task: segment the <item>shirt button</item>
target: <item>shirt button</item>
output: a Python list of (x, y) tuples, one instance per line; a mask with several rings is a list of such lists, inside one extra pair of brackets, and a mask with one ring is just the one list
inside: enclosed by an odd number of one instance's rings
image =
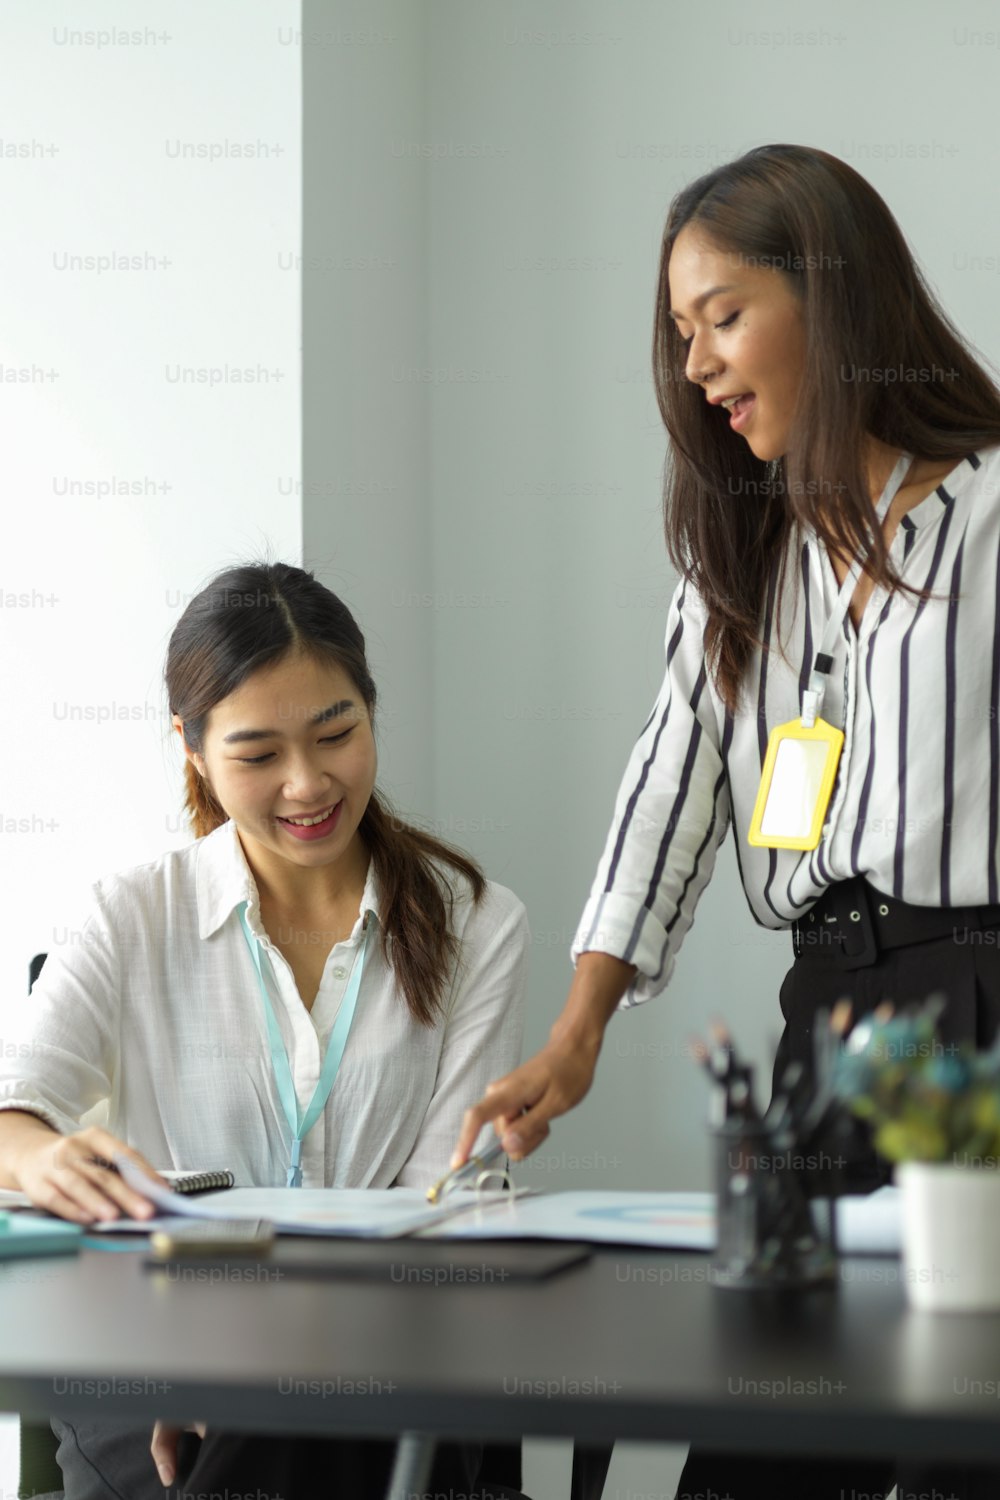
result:
[(338, 979), (343, 979), (346, 975), (346, 969), (342, 966), (338, 965), (333, 970), (334, 977)]

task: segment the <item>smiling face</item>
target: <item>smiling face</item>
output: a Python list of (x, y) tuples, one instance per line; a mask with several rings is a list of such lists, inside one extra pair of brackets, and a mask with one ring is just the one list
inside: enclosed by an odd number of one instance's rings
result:
[[(672, 248), (668, 269), (671, 314), (687, 349), (685, 376), (703, 387), (707, 398), (753, 395), (754, 401), (737, 419), (736, 431), (760, 460), (778, 459), (787, 452), (788, 436), (805, 366), (805, 326), (801, 303), (784, 271), (752, 264), (738, 253), (719, 249), (697, 225), (690, 224), (679, 232)], [(731, 416), (720, 405), (716, 420), (729, 425)]]
[[(184, 747), (199, 773), (207, 778), (217, 800), (236, 826), (249, 864), (275, 894), (304, 890), (308, 871), (323, 869), (322, 883), (331, 888), (356, 879), (367, 867), (367, 854), (358, 830), (375, 784), (377, 757), (370, 717), (360, 692), (343, 668), (297, 653), (251, 675), (239, 688), (214, 706), (208, 715), (201, 754)], [(173, 725), (181, 733), (181, 720), (175, 716)], [(322, 814), (319, 823), (302, 824)]]

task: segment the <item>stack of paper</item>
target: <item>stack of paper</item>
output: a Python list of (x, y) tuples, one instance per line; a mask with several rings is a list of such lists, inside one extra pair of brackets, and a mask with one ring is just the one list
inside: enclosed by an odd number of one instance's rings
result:
[[(715, 1194), (592, 1191), (550, 1193), (452, 1192), (438, 1205), (431, 1205), (419, 1189), (364, 1189), (238, 1188), (190, 1199), (163, 1190), (126, 1161), (120, 1167), (127, 1181), (170, 1217), (270, 1219), (278, 1229), (293, 1233), (374, 1238), (534, 1239), (627, 1244), (669, 1249), (711, 1251), (716, 1243)], [(843, 1253), (897, 1254), (900, 1250), (898, 1188), (886, 1187), (871, 1195), (840, 1199), (838, 1205), (838, 1240)], [(95, 1229), (149, 1231), (151, 1221), (111, 1220)]]

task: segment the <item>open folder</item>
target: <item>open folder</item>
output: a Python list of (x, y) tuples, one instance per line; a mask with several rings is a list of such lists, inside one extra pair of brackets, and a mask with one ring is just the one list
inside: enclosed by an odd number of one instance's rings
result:
[[(119, 1167), (128, 1184), (155, 1203), (163, 1216), (209, 1219), (249, 1218), (269, 1220), (284, 1233), (371, 1238), (538, 1239), (711, 1251), (716, 1241), (714, 1194), (619, 1191), (517, 1192), (455, 1190), (434, 1206), (419, 1189), (382, 1189), (235, 1188), (191, 1199), (164, 1190), (127, 1160), (119, 1159)], [(899, 1205), (897, 1188), (885, 1187), (870, 1195), (838, 1200), (838, 1237), (843, 1253), (895, 1254), (899, 1252)], [(93, 1226), (92, 1230), (148, 1232), (163, 1220), (113, 1220)]]
[(91, 1232), (149, 1232), (167, 1219), (190, 1218), (206, 1220), (250, 1219), (271, 1221), (280, 1233), (395, 1239), (406, 1237), (425, 1227), (439, 1223), (477, 1201), (474, 1193), (461, 1193), (462, 1202), (453, 1202), (453, 1194), (440, 1206), (431, 1205), (422, 1191), (413, 1188), (373, 1189), (320, 1189), (273, 1187), (231, 1188), (191, 1198), (162, 1187), (128, 1159), (117, 1155), (114, 1163), (129, 1186), (152, 1202), (161, 1213), (154, 1219), (139, 1220), (122, 1218), (100, 1221), (91, 1226)]

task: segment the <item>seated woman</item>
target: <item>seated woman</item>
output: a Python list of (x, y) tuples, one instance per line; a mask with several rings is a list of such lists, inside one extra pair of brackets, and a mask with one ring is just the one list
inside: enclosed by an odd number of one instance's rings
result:
[[(460, 852), (394, 817), (376, 788), (375, 690), (360, 630), (346, 606), (308, 572), (281, 563), (238, 566), (219, 575), (188, 604), (170, 639), (165, 674), (172, 721), (185, 749), (187, 806), (196, 842), (98, 883), (81, 942), (51, 953), (24, 1012), (25, 1046), (0, 1074), (0, 1186), (23, 1190), (38, 1205), (81, 1224), (119, 1214), (150, 1216), (153, 1206), (93, 1159), (121, 1151), (146, 1169), (230, 1168), (239, 1186), (426, 1187), (446, 1172), (463, 1112), (493, 1079), (519, 1062), (528, 935), (524, 906)], [(260, 1490), (289, 1497), (323, 1492), (382, 1497), (391, 1469), (393, 1442), (245, 1436), (198, 1428), (204, 1437), (186, 1484), (193, 1492)], [(157, 1424), (151, 1447), (149, 1427), (124, 1433), (99, 1421), (53, 1420), (68, 1500), (159, 1497), (176, 1476), (177, 1429)], [(478, 1474), (479, 1444), (442, 1444), (429, 1488), (469, 1492)], [(334, 1052), (352, 1015), (339, 1063), (323, 1066), (334, 1023), (345, 1006)], [(107, 1100), (107, 1128), (79, 1121)]]

